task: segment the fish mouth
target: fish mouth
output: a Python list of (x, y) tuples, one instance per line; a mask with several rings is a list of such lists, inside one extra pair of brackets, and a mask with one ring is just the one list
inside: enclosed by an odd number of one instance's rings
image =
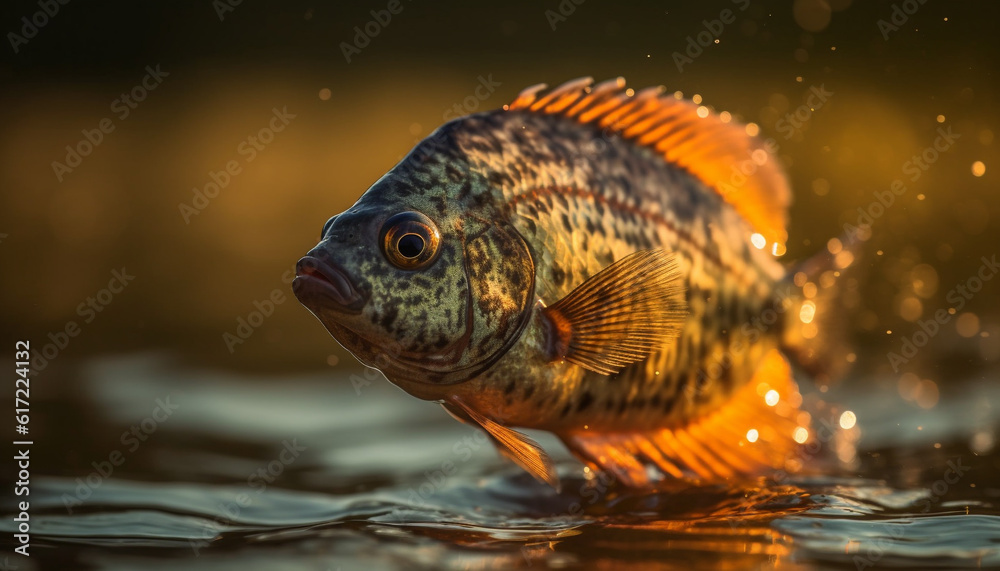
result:
[(365, 298), (354, 285), (345, 270), (333, 263), (307, 254), (296, 263), (296, 276), (292, 284), (293, 293), (301, 303), (315, 312), (327, 309), (339, 310), (348, 313), (358, 313), (364, 304)]

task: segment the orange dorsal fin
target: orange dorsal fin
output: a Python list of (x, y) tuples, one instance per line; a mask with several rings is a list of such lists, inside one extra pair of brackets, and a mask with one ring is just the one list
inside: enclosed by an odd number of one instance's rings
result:
[(619, 78), (594, 85), (592, 78), (579, 78), (546, 92), (544, 83), (523, 90), (512, 103), (504, 107), (508, 111), (526, 111), (563, 116), (583, 124), (595, 125), (655, 151), (667, 161), (684, 169), (718, 192), (769, 242), (784, 244), (787, 238), (787, 212), (791, 202), (791, 191), (786, 177), (776, 157), (768, 151), (763, 141), (748, 134), (747, 126), (731, 121), (728, 114), (721, 115), (674, 94), (664, 95), (664, 88), (648, 88), (637, 92), (625, 88), (625, 79)]
[[(643, 487), (654, 484), (648, 468), (653, 468), (666, 479), (690, 479), (709, 482), (762, 475), (774, 470), (793, 472), (801, 469), (801, 457), (796, 447), (812, 438), (808, 426), (798, 425), (800, 397), (787, 362), (780, 352), (773, 350), (764, 359), (750, 383), (738, 391), (724, 406), (701, 419), (679, 428), (632, 432), (605, 433), (582, 430), (559, 435), (570, 450), (597, 470), (608, 471), (626, 486)], [(774, 390), (777, 400), (769, 392)]]

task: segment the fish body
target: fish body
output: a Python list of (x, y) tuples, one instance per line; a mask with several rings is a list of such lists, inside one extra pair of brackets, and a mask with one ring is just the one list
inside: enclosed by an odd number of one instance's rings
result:
[[(512, 426), (554, 431), (580, 459), (633, 485), (650, 484), (649, 465), (665, 476), (710, 478), (737, 476), (782, 463), (797, 427), (793, 406), (775, 407), (764, 401), (760, 387), (780, 389), (791, 404), (798, 397), (781, 349), (815, 353), (796, 337), (802, 290), (768, 250), (753, 245), (752, 237), (781, 250), (790, 192), (779, 164), (743, 128), (691, 103), (651, 90), (627, 92), (621, 79), (594, 86), (585, 78), (544, 93), (539, 86), (525, 90), (509, 107), (452, 120), (422, 142), (364, 194), (356, 204), (327, 223), (320, 243), (300, 264), (294, 292), (346, 349), (415, 397), (440, 402), (454, 417), (487, 430), (500, 451), (543, 481), (557, 482), (546, 453)], [(750, 428), (758, 431), (761, 451), (739, 452), (746, 446)], [(750, 176), (734, 166), (753, 164)]]
[(624, 368), (612, 378), (578, 366), (553, 366), (545, 356), (544, 327), (535, 319), (516, 345), (493, 368), (463, 388), (469, 400), (520, 427), (559, 429), (588, 425), (595, 430), (646, 429), (661, 426), (680, 426), (729, 398), (738, 386), (749, 379), (766, 350), (778, 346), (781, 328), (774, 327), (739, 354), (711, 390), (697, 390), (699, 375), (721, 359), (742, 326), (764, 310), (784, 272), (773, 257), (749, 244), (753, 229), (719, 194), (688, 173), (620, 137), (603, 137), (595, 127), (567, 122), (560, 116), (514, 111), (469, 118), (461, 132), (489, 133), (489, 139), (477, 134), (478, 145), (459, 144), (485, 165), (502, 156), (507, 163), (502, 172), (515, 172), (518, 165), (531, 165), (531, 177), (513, 176), (499, 184), (501, 192), (491, 199), (506, 203), (513, 226), (528, 244), (535, 257), (537, 299), (548, 305), (562, 299), (587, 278), (635, 251), (659, 248), (675, 254), (684, 289), (687, 316), (676, 340), (653, 352), (647, 359)]

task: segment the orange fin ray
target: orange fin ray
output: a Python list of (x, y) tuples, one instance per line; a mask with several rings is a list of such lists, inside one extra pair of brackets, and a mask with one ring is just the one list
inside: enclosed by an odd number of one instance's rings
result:
[(553, 463), (547, 453), (532, 439), (521, 433), (506, 427), (487, 417), (453, 396), (444, 406), (449, 413), (460, 421), (480, 427), (488, 434), (500, 453), (525, 470), (538, 480), (552, 486), (556, 491), (560, 491), (560, 482)]
[(551, 360), (566, 360), (592, 371), (608, 375), (615, 374), (627, 365), (641, 360), (677, 336), (685, 318), (683, 281), (675, 258), (660, 249), (638, 251), (617, 261), (586, 280), (565, 297), (544, 309), (543, 314), (547, 324), (550, 356)]
[[(568, 448), (597, 470), (608, 471), (624, 484), (631, 487), (646, 487), (663, 478), (679, 478), (703, 481), (716, 481), (757, 476), (772, 470), (794, 471), (802, 467), (796, 451), (809, 435), (808, 427), (798, 425), (798, 406), (801, 400), (788, 363), (779, 351), (773, 349), (764, 359), (750, 383), (738, 391), (726, 405), (709, 415), (683, 428), (657, 429), (645, 432), (602, 433), (583, 431), (559, 434)], [(769, 405), (766, 397), (772, 389), (778, 396), (778, 402)]]
[[(787, 213), (792, 197), (789, 183), (777, 159), (760, 139), (750, 135), (744, 126), (729, 120), (729, 116), (716, 114), (705, 107), (669, 94), (662, 94), (663, 88), (650, 88), (634, 92), (625, 89), (625, 80), (619, 77), (593, 86), (592, 78), (586, 77), (567, 82), (547, 92), (543, 83), (525, 89), (504, 109), (511, 111), (521, 110), (563, 116), (583, 124), (594, 124), (655, 151), (665, 160), (686, 170), (720, 194), (760, 233), (770, 242), (784, 243), (787, 239)], [(733, 167), (752, 161), (753, 169), (750, 175), (737, 174)]]

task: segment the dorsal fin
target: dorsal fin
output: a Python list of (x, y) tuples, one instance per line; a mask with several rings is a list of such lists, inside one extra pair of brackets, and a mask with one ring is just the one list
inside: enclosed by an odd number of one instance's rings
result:
[(636, 92), (625, 88), (625, 79), (619, 78), (594, 85), (590, 77), (570, 81), (548, 92), (544, 83), (523, 90), (512, 103), (503, 108), (509, 111), (524, 110), (539, 113), (560, 115), (585, 124), (593, 124), (655, 151), (667, 161), (684, 169), (721, 194), (769, 242), (784, 244), (787, 238), (787, 211), (791, 201), (791, 191), (786, 177), (776, 157), (767, 151), (762, 141), (748, 134), (746, 126), (730, 121), (727, 114), (720, 116), (707, 108), (673, 95), (663, 95), (663, 88), (649, 88)]

